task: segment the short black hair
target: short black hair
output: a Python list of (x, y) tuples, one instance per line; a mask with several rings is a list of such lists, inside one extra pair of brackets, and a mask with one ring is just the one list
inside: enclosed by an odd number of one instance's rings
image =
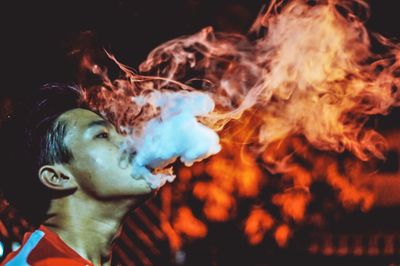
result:
[(88, 109), (82, 101), (82, 90), (76, 85), (53, 83), (44, 85), (28, 97), (17, 102), (15, 110), (0, 128), (0, 188), (4, 197), (13, 206), (33, 225), (38, 225), (45, 219), (51, 200), (55, 193), (43, 185), (39, 179), (38, 174), (40, 167), (47, 164), (62, 163), (69, 163), (73, 158), (72, 153), (63, 141), (69, 127), (66, 122), (58, 119), (62, 114), (71, 109), (80, 108)]

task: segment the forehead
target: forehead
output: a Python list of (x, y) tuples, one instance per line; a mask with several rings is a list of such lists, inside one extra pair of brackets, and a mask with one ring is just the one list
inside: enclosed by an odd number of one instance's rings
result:
[(59, 120), (65, 122), (66, 122), (67, 126), (70, 132), (70, 130), (79, 130), (77, 131), (84, 130), (92, 121), (104, 120), (102, 117), (95, 113), (91, 111), (86, 109), (76, 108), (77, 109), (72, 109), (62, 114), (58, 119)]

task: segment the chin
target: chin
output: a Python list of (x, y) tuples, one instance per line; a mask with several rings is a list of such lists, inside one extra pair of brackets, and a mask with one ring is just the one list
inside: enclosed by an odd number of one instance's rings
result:
[(155, 189), (157, 190), (151, 190), (146, 193), (140, 195), (136, 195), (134, 196), (135, 200), (134, 208), (138, 207), (143, 204), (148, 200), (152, 199), (153, 198), (157, 195), (159, 189)]

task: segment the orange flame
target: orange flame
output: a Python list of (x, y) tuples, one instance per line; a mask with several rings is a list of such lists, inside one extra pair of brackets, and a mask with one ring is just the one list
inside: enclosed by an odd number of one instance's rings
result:
[(175, 222), (173, 224), (176, 231), (183, 234), (187, 235), (188, 237), (195, 238), (201, 238), (206, 236), (207, 232), (207, 227), (199, 220), (195, 218), (190, 209), (190, 208), (186, 207), (182, 207), (178, 209)]
[(275, 232), (275, 236), (274, 234), (277, 244), (281, 247), (285, 247), (287, 244), (290, 234), (292, 233), (290, 228), (288, 225), (284, 224), (278, 227)]
[(271, 201), (282, 208), (283, 213), (297, 222), (304, 220), (305, 211), (311, 199), (308, 191), (304, 193), (303, 191), (295, 191), (291, 190), (287, 192), (274, 195)]
[(272, 216), (262, 209), (260, 208), (254, 208), (250, 213), (245, 223), (244, 231), (248, 237), (249, 243), (253, 244), (254, 245), (259, 244), (264, 238), (265, 233), (269, 231), (272, 227), (274, 224), (274, 220)]

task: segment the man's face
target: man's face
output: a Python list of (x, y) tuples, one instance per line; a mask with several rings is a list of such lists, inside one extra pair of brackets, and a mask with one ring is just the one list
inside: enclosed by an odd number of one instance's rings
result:
[(74, 177), (80, 189), (86, 194), (92, 197), (105, 200), (110, 199), (130, 198), (150, 194), (152, 190), (143, 178), (135, 179), (131, 176), (131, 166), (121, 160), (122, 153), (120, 146), (123, 137), (117, 133), (113, 125), (95, 113), (84, 109), (72, 109), (61, 115), (59, 119), (67, 122), (67, 133), (64, 141), (67, 147), (72, 151), (73, 157), (70, 163), (65, 165)]

